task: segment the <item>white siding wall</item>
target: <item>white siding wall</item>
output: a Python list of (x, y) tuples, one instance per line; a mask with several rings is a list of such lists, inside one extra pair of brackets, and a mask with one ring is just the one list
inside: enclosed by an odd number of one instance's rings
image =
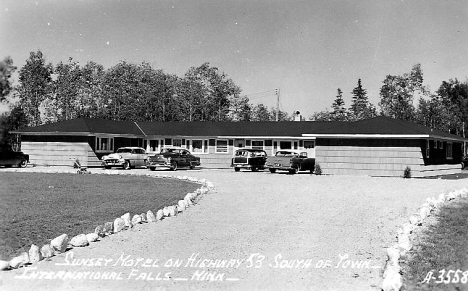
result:
[(404, 170), (408, 165), (411, 169), (412, 177), (419, 177), (434, 176), (444, 174), (452, 174), (461, 172), (461, 165), (437, 165), (425, 166), (421, 150), (419, 147), (364, 147), (342, 146), (316, 146), (316, 161), (321, 167), (323, 174), (344, 175), (359, 175), (382, 176), (403, 176)]
[(88, 143), (84, 142), (31, 142), (23, 141), (20, 149), (25, 153), (30, 155), (30, 163), (32, 164), (44, 166), (73, 166), (73, 158), (78, 158), (82, 166), (99, 166), (100, 162), (91, 148)]

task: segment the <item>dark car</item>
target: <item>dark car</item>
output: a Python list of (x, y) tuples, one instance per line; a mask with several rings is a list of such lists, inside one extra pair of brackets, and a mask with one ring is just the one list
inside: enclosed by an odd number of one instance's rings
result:
[(159, 168), (163, 168), (175, 171), (179, 168), (187, 168), (192, 169), (197, 166), (201, 166), (200, 158), (193, 155), (187, 150), (183, 148), (178, 148), (172, 147), (170, 148), (163, 148), (160, 153), (153, 156), (148, 156), (148, 165), (149, 169), (153, 171)]
[(268, 157), (266, 163), (266, 168), (267, 166), (272, 174), (279, 170), (289, 171), (290, 174), (295, 174), (299, 171), (310, 171), (310, 173), (313, 173), (315, 166), (315, 158), (309, 158), (306, 152), (299, 153), (292, 151), (287, 151), (281, 150), (276, 153), (275, 156)]
[(265, 169), (265, 163), (267, 158), (267, 154), (264, 150), (256, 149), (237, 149), (235, 154), (231, 161), (231, 168), (232, 166), (237, 173), (241, 168), (248, 169), (254, 171), (261, 170)]
[(0, 147), (0, 166), (11, 167), (11, 166), (15, 166), (23, 168), (26, 167), (29, 162), (29, 155), (24, 153), (20, 151), (14, 151), (7, 147)]

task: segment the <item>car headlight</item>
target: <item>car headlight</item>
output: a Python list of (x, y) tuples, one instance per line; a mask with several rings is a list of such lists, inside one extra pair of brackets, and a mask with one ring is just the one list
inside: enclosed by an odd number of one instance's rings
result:
[(170, 156), (168, 159), (167, 157), (167, 162), (170, 163), (171, 163), (171, 159), (172, 160)]

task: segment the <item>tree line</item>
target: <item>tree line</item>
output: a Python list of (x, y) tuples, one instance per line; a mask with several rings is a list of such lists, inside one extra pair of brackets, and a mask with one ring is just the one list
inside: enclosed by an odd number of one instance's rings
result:
[[(261, 104), (253, 105), (238, 85), (223, 72), (207, 63), (197, 67), (192, 67), (181, 77), (154, 68), (148, 63), (135, 64), (122, 61), (108, 69), (92, 61), (82, 65), (70, 58), (66, 61), (53, 65), (45, 60), (41, 50), (31, 53), (24, 66), (18, 70), (19, 76), (18, 85), (12, 86), (11, 76), (17, 69), (9, 56), (0, 62), (0, 101), (17, 100), (10, 107), (10, 111), (0, 116), (4, 136), (8, 139), (13, 139), (6, 132), (25, 126), (31, 126), (83, 117), (117, 120), (144, 121), (274, 121), (276, 117), (276, 109)], [(370, 118), (381, 115), (417, 123), (460, 135), (464, 135), (468, 110), (468, 81), (463, 82), (453, 79), (443, 82), (435, 93), (431, 93), (429, 89), (423, 85), (423, 74), (420, 63), (412, 67), (411, 71), (402, 75), (387, 75), (382, 84), (380, 91), (379, 109), (370, 102), (360, 78), (351, 92), (351, 104), (347, 108), (343, 96), (343, 92), (339, 87), (330, 110), (315, 112), (308, 120), (337, 121), (353, 121)], [(279, 120), (284, 121), (292, 120), (292, 115), (279, 110)]]
[[(0, 63), (1, 102), (8, 96), (19, 101), (12, 105), (10, 114), (22, 114), (21, 120), (28, 126), (35, 126), (48, 123), (83, 117), (117, 120), (147, 121), (275, 121), (276, 111), (262, 104), (253, 105), (246, 96), (241, 94), (241, 88), (223, 72), (207, 63), (189, 69), (182, 78), (154, 68), (148, 63), (135, 64), (123, 61), (108, 69), (95, 62), (89, 62), (83, 66), (71, 58), (56, 65), (47, 62), (41, 51), (31, 52), (25, 64), (19, 71), (19, 85), (13, 88), (10, 78), (13, 72), (17, 69), (9, 56)], [(288, 120), (292, 117), (281, 111), (279, 115), (280, 120)]]
[(455, 78), (443, 82), (435, 92), (430, 92), (429, 88), (423, 84), (423, 73), (420, 63), (412, 67), (411, 71), (402, 75), (387, 75), (382, 84), (379, 94), (380, 100), (378, 104), (380, 111), (368, 99), (367, 90), (363, 88), (360, 78), (357, 85), (351, 92), (351, 105), (346, 107), (341, 89), (337, 88), (337, 94), (331, 106), (331, 110), (316, 112), (310, 116), (308, 120), (335, 121), (355, 121), (380, 115), (417, 123), (421, 125), (463, 136), (468, 126), (466, 122), (468, 117), (468, 79), (462, 82)]

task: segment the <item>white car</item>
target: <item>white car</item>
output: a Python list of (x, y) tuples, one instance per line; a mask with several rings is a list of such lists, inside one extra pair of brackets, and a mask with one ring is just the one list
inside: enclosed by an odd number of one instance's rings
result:
[(102, 164), (106, 169), (110, 169), (112, 167), (121, 167), (124, 169), (128, 169), (138, 167), (146, 167), (147, 164), (148, 156), (143, 148), (137, 147), (123, 147), (118, 149), (115, 153), (103, 156), (102, 159)]

